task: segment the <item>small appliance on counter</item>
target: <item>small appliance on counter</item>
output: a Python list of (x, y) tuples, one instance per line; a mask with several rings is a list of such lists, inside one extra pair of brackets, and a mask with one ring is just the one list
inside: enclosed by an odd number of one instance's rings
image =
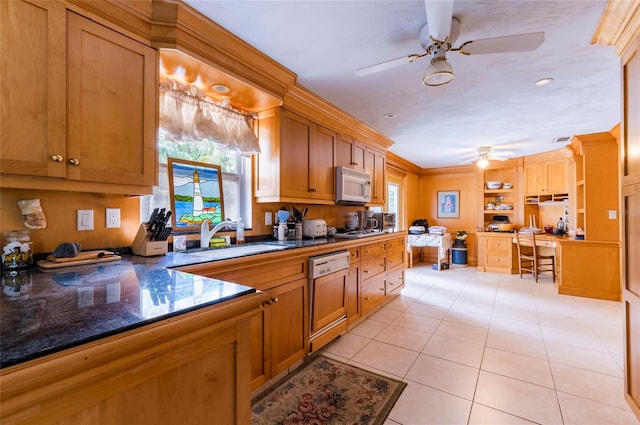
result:
[(373, 216), (377, 221), (378, 225), (377, 224), (377, 229), (382, 232), (393, 232), (396, 227), (396, 213), (374, 213)]
[(303, 222), (303, 236), (313, 238), (325, 238), (327, 235), (327, 225), (325, 219), (305, 219)]

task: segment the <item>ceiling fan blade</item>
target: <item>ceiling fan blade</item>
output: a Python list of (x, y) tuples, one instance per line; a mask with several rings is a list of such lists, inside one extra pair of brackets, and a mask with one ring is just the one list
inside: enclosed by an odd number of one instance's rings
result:
[(530, 33), (515, 35), (475, 40), (469, 41), (462, 44), (458, 50), (461, 53), (467, 55), (488, 54), (527, 51), (532, 51), (537, 49), (545, 40), (544, 32)]
[(357, 76), (364, 76), (382, 71), (396, 67), (403, 64), (410, 63), (421, 57), (421, 55), (415, 54), (408, 55), (393, 59), (387, 61), (372, 65), (357, 69), (354, 73)]
[(453, 0), (425, 0), (425, 7), (429, 34), (434, 38), (441, 41), (450, 35), (453, 9)]

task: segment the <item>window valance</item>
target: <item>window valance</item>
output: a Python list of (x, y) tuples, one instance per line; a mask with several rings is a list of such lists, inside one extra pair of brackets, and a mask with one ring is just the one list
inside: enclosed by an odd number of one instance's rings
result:
[(228, 106), (227, 102), (215, 102), (194, 85), (188, 85), (169, 79), (163, 79), (160, 83), (159, 115), (160, 123), (160, 130), (164, 136), (177, 142), (185, 142), (207, 140), (238, 152), (245, 156), (260, 152), (259, 142), (252, 128), (253, 116), (236, 110)]

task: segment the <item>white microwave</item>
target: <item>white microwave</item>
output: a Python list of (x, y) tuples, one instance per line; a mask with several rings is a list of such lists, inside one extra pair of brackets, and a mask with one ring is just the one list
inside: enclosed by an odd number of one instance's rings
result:
[(336, 169), (336, 204), (345, 205), (365, 205), (371, 201), (371, 178), (369, 174), (339, 165)]

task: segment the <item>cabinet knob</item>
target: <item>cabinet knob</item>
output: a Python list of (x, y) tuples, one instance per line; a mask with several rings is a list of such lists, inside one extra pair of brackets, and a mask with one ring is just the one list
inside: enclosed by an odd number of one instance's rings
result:
[(317, 188), (312, 188), (314, 187), (308, 189), (310, 190), (308, 191), (313, 192), (317, 192)]
[(370, 299), (370, 297), (364, 297), (365, 302), (366, 301), (369, 301)]
[(63, 162), (63, 156), (59, 154), (55, 154), (53, 155), (52, 155), (51, 159), (56, 162)]
[(382, 287), (378, 289), (381, 291), (385, 291), (385, 289), (386, 288)]
[(75, 166), (78, 166), (80, 164), (80, 160), (76, 158), (71, 158), (70, 160), (69, 158), (69, 163)]
[(370, 272), (367, 270), (363, 270), (363, 273), (367, 274)]

